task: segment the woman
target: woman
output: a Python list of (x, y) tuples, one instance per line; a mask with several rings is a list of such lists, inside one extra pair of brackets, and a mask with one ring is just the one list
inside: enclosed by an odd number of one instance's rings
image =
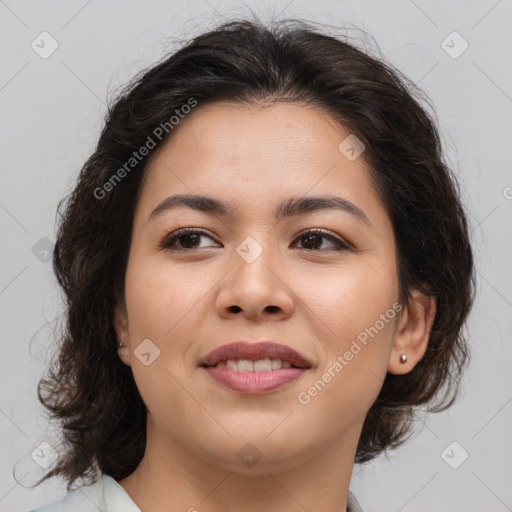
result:
[(230, 22), (200, 36), (134, 80), (111, 108), (95, 153), (87, 161), (61, 215), (53, 267), (66, 296), (67, 320), (55, 373), (40, 382), (39, 398), (55, 418), (61, 420), (65, 445), (55, 466), (38, 484), (54, 475), (66, 478), (69, 492), (77, 478), (87, 482), (59, 503), (36, 509), (40, 512), (62, 510), (151, 511), (168, 510), (321, 511), (362, 510), (348, 487), (353, 467), (405, 442), (418, 404), (437, 412), (452, 405), (469, 351), (461, 332), (473, 300), (473, 262), (466, 217), (458, 195), (456, 180), (445, 164), (436, 125), (414, 96), (420, 92), (396, 70), (342, 40), (323, 34), (304, 22), (283, 22), (267, 27), (257, 21)]

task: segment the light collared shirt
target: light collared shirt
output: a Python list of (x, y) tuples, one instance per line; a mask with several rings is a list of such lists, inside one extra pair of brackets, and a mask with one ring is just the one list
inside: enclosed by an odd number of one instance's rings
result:
[[(140, 510), (120, 484), (109, 475), (103, 474), (94, 484), (81, 487), (68, 493), (61, 501), (55, 502), (27, 512), (141, 512)], [(362, 509), (352, 493), (349, 491), (347, 506), (347, 512), (362, 512)]]

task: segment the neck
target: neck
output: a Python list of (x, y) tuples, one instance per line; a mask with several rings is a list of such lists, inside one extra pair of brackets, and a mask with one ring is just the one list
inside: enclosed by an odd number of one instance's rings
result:
[(345, 512), (356, 447), (361, 425), (354, 426), (354, 431), (338, 441), (335, 445), (331, 442), (313, 448), (309, 452), (291, 456), (289, 460), (276, 462), (266, 461), (264, 456), (253, 467), (240, 469), (239, 460), (231, 466), (219, 461), (210, 453), (198, 453), (174, 440), (156, 432), (148, 418), (148, 435), (144, 458), (133, 473), (119, 482), (142, 512), (153, 512), (170, 509), (194, 512), (225, 512), (231, 510), (278, 512), (284, 510), (303, 512)]

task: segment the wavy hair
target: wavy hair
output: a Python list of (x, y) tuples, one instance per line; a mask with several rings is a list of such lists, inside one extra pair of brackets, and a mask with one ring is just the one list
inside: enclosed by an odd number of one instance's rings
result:
[[(328, 35), (306, 21), (286, 20), (266, 25), (257, 20), (238, 20), (223, 24), (192, 39), (154, 65), (138, 74), (109, 106), (96, 149), (82, 167), (73, 191), (58, 204), (58, 234), (53, 253), (53, 268), (64, 295), (65, 317), (58, 336), (57, 359), (38, 386), (38, 397), (52, 419), (59, 422), (64, 448), (52, 469), (34, 485), (54, 476), (65, 477), (69, 491), (76, 479), (96, 479), (99, 471), (119, 480), (134, 472), (145, 452), (147, 411), (130, 370), (118, 357), (113, 322), (114, 307), (124, 296), (124, 282), (134, 211), (145, 170), (156, 149), (142, 159), (99, 199), (98, 192), (116, 174), (157, 129), (193, 97), (200, 105), (226, 100), (252, 105), (292, 102), (320, 107), (365, 144), (364, 159), (377, 190), (393, 224), (397, 247), (397, 263), (401, 297), (407, 302), (413, 288), (436, 297), (437, 310), (426, 353), (410, 373), (402, 375), (387, 374), (378, 398), (367, 413), (357, 448), (356, 462), (368, 461), (387, 449), (401, 445), (410, 433), (417, 406), (425, 403), (428, 411), (442, 411), (451, 405), (458, 394), (462, 372), (471, 355), (462, 329), (474, 299), (474, 271), (468, 224), (456, 177), (445, 163), (435, 119), (420, 103), (424, 93), (390, 64), (360, 49), (347, 38)], [(156, 145), (161, 146), (172, 134), (171, 130)]]

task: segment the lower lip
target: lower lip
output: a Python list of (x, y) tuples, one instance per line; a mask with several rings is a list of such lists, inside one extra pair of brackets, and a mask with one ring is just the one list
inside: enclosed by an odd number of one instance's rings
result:
[(205, 370), (219, 383), (233, 390), (248, 394), (255, 395), (266, 393), (285, 385), (296, 380), (302, 376), (307, 370), (299, 368), (282, 368), (278, 370), (274, 370), (262, 372), (240, 372), (223, 368), (209, 367)]

